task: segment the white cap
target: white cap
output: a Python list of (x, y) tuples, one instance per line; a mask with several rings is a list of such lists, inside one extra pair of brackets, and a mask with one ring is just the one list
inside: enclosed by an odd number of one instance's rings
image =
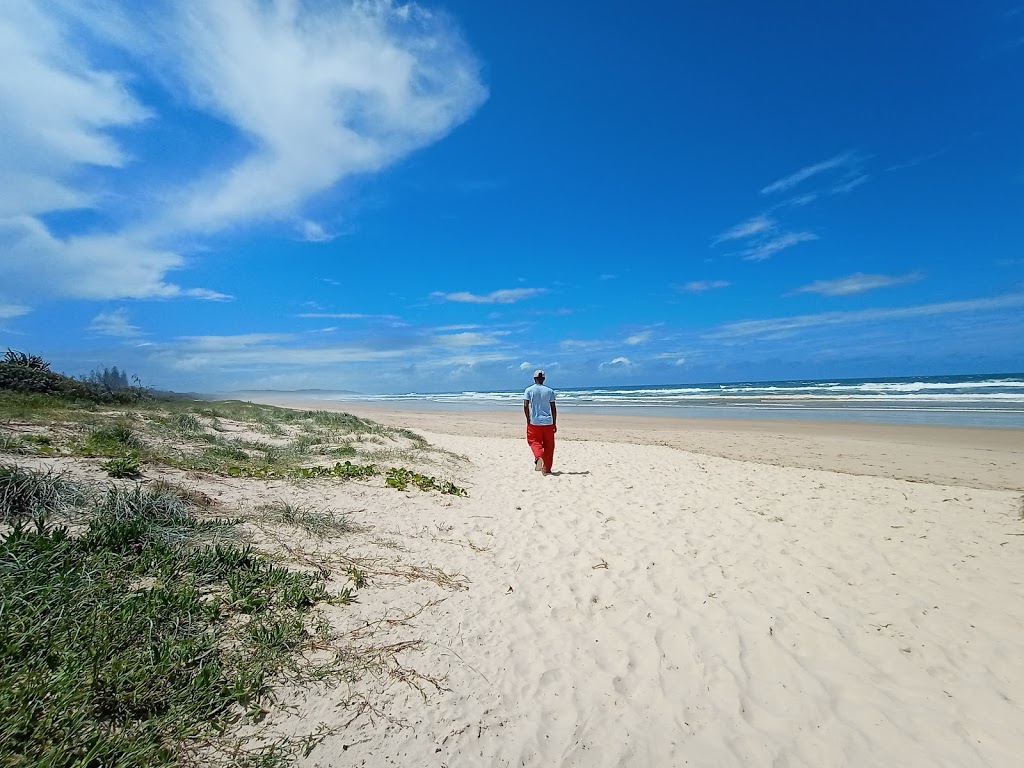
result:
[(543, 370), (539, 369), (535, 371), (534, 376), (535, 379), (545, 377), (545, 374)]

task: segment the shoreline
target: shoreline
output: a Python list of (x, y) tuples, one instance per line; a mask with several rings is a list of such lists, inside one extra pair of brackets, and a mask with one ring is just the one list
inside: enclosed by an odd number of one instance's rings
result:
[[(598, 414), (561, 409), (558, 454), (565, 456), (566, 443), (585, 441), (667, 446), (691, 453), (762, 464), (811, 469), (936, 484), (1024, 492), (1024, 429), (1010, 428), (830, 421), (753, 419), (713, 419), (652, 415)], [(469, 437), (523, 438), (524, 427), (521, 413), (510, 410), (444, 410), (383, 407), (351, 401), (341, 402), (268, 397), (258, 400), (263, 404), (306, 410), (342, 411), (383, 423), (429, 433)]]
[[(840, 404), (823, 405), (810, 402), (801, 405), (761, 402), (698, 405), (632, 404), (621, 405), (589, 404), (564, 399), (559, 407), (563, 412), (599, 416), (650, 417), (701, 421), (840, 422), (918, 426), (967, 427), (1024, 430), (1024, 409), (1005, 406), (972, 407), (940, 403), (906, 406), (868, 405), (851, 401)], [(218, 399), (271, 403), (288, 407), (300, 402), (309, 408), (318, 403), (325, 408), (367, 407), (389, 411), (402, 411), (452, 413), (519, 413), (520, 401), (493, 401), (365, 398), (329, 399), (256, 392), (233, 392), (209, 396)]]

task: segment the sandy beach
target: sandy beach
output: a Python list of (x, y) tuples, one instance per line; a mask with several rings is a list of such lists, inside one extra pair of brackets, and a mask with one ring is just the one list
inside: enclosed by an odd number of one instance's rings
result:
[[(800, 422), (711, 422), (561, 414), (553, 475), (534, 473), (518, 413), (385, 411), (346, 403), (343, 409), (388, 424), (409, 427), (452, 455), (447, 470), (470, 491), (466, 499), (345, 485), (327, 502), (351, 510), (375, 532), (372, 546), (395, 547), (407, 562), (438, 566), (462, 579), (459, 588), (377, 579), (372, 603), (388, 605), (397, 631), (426, 641), (401, 663), (439, 680), (438, 686), (386, 683), (373, 700), (386, 707), (321, 744), (303, 765), (430, 766), (1017, 766), (1024, 743), (1024, 537), (1024, 435), (1020, 431)], [(325, 691), (301, 696), (301, 718), (338, 722), (347, 692)]]

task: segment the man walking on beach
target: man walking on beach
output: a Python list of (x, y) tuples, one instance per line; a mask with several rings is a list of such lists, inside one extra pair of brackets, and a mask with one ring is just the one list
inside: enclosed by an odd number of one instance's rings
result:
[(557, 415), (554, 390), (544, 385), (545, 375), (544, 370), (536, 370), (534, 376), (534, 384), (526, 389), (524, 395), (524, 412), (527, 422), (527, 440), (535, 458), (534, 468), (546, 475), (550, 474), (553, 461)]

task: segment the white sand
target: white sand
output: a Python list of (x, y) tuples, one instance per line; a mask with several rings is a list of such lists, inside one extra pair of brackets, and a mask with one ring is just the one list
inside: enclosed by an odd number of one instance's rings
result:
[[(331, 737), (301, 764), (308, 766), (1015, 766), (1024, 764), (1024, 434), (1018, 431), (937, 429), (827, 424), (700, 422), (586, 418), (563, 412), (553, 477), (534, 472), (518, 414), (387, 413), (346, 405), (359, 415), (415, 429), (437, 445), (468, 457), (453, 474), (472, 494), (466, 499), (348, 484), (326, 500), (375, 526), (376, 541), (400, 545), (408, 562), (431, 563), (470, 579), (466, 591), (378, 579), (358, 608), (370, 618), (383, 602), (399, 614), (433, 599), (445, 599), (394, 631), (429, 641), (424, 650), (402, 658), (408, 667), (445, 676), (445, 692), (393, 684), (376, 700), (393, 719), (364, 716), (340, 736)], [(302, 717), (337, 722), (351, 711), (336, 708), (352, 691), (329, 691), (305, 701)]]

